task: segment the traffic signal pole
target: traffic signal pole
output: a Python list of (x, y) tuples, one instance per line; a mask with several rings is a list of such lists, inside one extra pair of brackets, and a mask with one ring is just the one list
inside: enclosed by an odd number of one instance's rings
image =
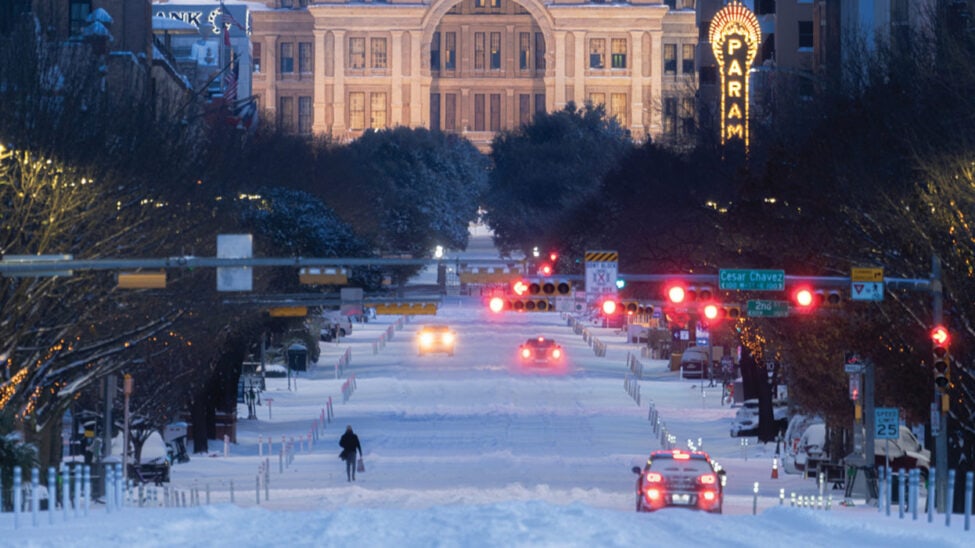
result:
[[(932, 424), (932, 433), (935, 441), (935, 464), (936, 468), (935, 481), (936, 495), (935, 502), (938, 512), (945, 512), (947, 507), (948, 460), (947, 449), (948, 444), (947, 423), (947, 414), (941, 404), (941, 394), (937, 388), (933, 388), (933, 399), (931, 415), (932, 423), (937, 417), (937, 424)], [(935, 255), (932, 259), (932, 269), (930, 287), (932, 295), (932, 320), (934, 325), (942, 325), (944, 313), (943, 308), (943, 290), (941, 278), (941, 262), (939, 257)]]

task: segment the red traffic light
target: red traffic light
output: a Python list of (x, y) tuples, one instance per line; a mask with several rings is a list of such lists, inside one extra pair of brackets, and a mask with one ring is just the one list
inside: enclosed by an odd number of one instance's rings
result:
[(670, 302), (676, 304), (683, 303), (686, 297), (686, 290), (684, 286), (677, 284), (667, 287), (666, 292), (667, 297)]
[(548, 276), (552, 275), (553, 271), (552, 265), (547, 263), (540, 266), (539, 270), (539, 274), (544, 276)]
[(608, 315), (612, 315), (616, 313), (618, 309), (617, 303), (612, 300), (607, 300), (602, 303), (602, 310), (604, 314)]
[(504, 310), (505, 306), (505, 301), (500, 297), (492, 297), (489, 302), (489, 308), (493, 313), (498, 313)]
[(558, 253), (554, 251), (551, 251), (549, 255), (550, 261), (554, 263), (557, 261), (558, 257)]
[(944, 326), (939, 325), (932, 329), (930, 333), (931, 338), (933, 343), (938, 346), (943, 347), (947, 347), (950, 341), (950, 336), (947, 330)]
[(812, 290), (807, 287), (800, 287), (795, 290), (792, 295), (793, 302), (799, 307), (804, 308), (811, 308), (815, 303), (815, 296)]
[(703, 307), (703, 313), (704, 317), (710, 320), (713, 320), (718, 318), (720, 314), (721, 310), (716, 304), (708, 304)]
[(522, 280), (518, 280), (513, 283), (512, 289), (516, 295), (521, 296), (525, 295), (529, 290), (529, 284)]

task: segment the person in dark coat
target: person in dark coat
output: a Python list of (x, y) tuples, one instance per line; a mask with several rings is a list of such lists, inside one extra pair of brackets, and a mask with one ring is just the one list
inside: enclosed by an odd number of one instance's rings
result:
[(356, 480), (355, 479), (357, 453), (360, 458), (362, 454), (361, 444), (358, 437), (353, 431), (351, 425), (348, 425), (345, 432), (340, 438), (339, 443), (343, 450), (339, 455), (346, 463), (347, 478), (349, 482)]

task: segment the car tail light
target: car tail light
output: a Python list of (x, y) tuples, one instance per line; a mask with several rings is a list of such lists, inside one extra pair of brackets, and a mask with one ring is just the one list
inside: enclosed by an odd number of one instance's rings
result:
[(558, 348), (556, 348), (552, 350), (552, 355), (553, 359), (560, 359), (562, 354), (561, 350)]
[(717, 496), (716, 492), (712, 491), (703, 491), (702, 496), (705, 501), (712, 502), (716, 500), (716, 496)]
[(663, 478), (661, 474), (653, 472), (648, 472), (645, 477), (646, 483), (658, 483), (663, 481)]
[(690, 459), (690, 455), (686, 453), (682, 453), (674, 451), (673, 456), (674, 460), (688, 460)]
[(716, 475), (712, 474), (703, 474), (698, 479), (701, 484), (709, 485), (713, 485), (717, 483)]
[(521, 351), (521, 357), (525, 359), (529, 359), (531, 357), (532, 353), (530, 349), (528, 348), (522, 348)]
[(651, 501), (660, 500), (662, 496), (661, 490), (656, 488), (646, 489), (646, 498)]

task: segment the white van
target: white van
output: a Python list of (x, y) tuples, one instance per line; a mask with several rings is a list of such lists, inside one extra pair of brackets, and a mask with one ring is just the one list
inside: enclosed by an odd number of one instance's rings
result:
[(340, 311), (334, 310), (329, 310), (322, 313), (324, 321), (321, 329), (320, 340), (327, 342), (333, 340), (351, 335), (353, 325), (350, 316), (343, 315)]

